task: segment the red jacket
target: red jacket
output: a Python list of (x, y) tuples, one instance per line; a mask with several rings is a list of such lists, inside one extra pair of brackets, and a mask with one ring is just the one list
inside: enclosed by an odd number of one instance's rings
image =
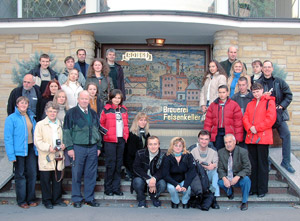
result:
[[(223, 112), (223, 126), (221, 127), (225, 128), (225, 134), (233, 134), (235, 137), (237, 141), (242, 142), (243, 140), (243, 132), (244, 134), (242, 118), (243, 120), (243, 117), (242, 112), (240, 106), (234, 101), (229, 98), (228, 98), (225, 104)], [(211, 134), (211, 141), (214, 142), (222, 121), (222, 108), (219, 104), (220, 101), (218, 97), (213, 103), (211, 103), (207, 111), (206, 118), (204, 124), (204, 129), (209, 131)]]
[(129, 135), (128, 120), (128, 116), (127, 109), (126, 107), (122, 105), (118, 107), (114, 105), (110, 104), (106, 104), (101, 114), (100, 121), (100, 123), (101, 131), (104, 132), (103, 140), (106, 142), (118, 143), (116, 128), (116, 109), (119, 108), (121, 113), (124, 126), (123, 133), (123, 137), (126, 142), (127, 140)]
[[(247, 133), (245, 142), (248, 144), (273, 144), (273, 134), (272, 127), (276, 120), (276, 112), (275, 97), (267, 95), (263, 95), (260, 100), (260, 101), (256, 107), (256, 103), (257, 101), (255, 97), (251, 102), (248, 103), (243, 119), (244, 127)], [(254, 125), (257, 131), (257, 134), (253, 134), (250, 130), (250, 129)], [(268, 101), (268, 109), (266, 106)]]

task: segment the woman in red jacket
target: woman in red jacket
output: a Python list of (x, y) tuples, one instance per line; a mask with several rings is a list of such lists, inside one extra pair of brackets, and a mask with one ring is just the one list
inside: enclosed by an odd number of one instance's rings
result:
[(272, 127), (276, 120), (276, 113), (275, 98), (268, 95), (263, 95), (263, 86), (258, 83), (254, 83), (251, 89), (253, 94), (254, 98), (247, 106), (246, 111), (244, 115), (243, 120), (244, 127), (247, 133), (245, 143), (247, 144), (249, 153), (249, 158), (252, 166), (251, 173), (251, 186), (250, 195), (257, 193), (258, 197), (264, 197), (268, 190), (268, 179), (269, 175), (268, 160), (269, 150), (268, 148), (270, 144), (273, 144), (273, 136)]
[(101, 130), (104, 134), (103, 138), (104, 142), (104, 149), (106, 158), (105, 161), (106, 170), (104, 188), (105, 186), (105, 194), (110, 196), (114, 195), (123, 195), (120, 189), (121, 173), (121, 167), (123, 163), (123, 155), (125, 144), (127, 141), (129, 134), (128, 121), (128, 117), (127, 108), (122, 104), (123, 100), (123, 95), (120, 89), (114, 89), (109, 95), (109, 100), (105, 106), (101, 114), (100, 121)]

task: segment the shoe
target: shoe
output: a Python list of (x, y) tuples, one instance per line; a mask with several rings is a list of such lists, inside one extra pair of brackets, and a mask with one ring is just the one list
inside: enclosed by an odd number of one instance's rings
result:
[(287, 163), (281, 162), (281, 166), (285, 168), (288, 172), (293, 173), (295, 173), (295, 169), (289, 164), (291, 163)]
[(90, 206), (93, 207), (98, 207), (101, 205), (97, 202), (95, 201), (97, 200), (94, 200), (90, 201), (86, 201), (85, 204)]
[(33, 202), (28, 205), (31, 207), (37, 207), (38, 205), (38, 203), (34, 202)]
[(67, 207), (68, 205), (64, 202), (61, 202), (53, 204), (54, 206)]
[(81, 208), (82, 207), (82, 203), (80, 202), (74, 202), (73, 206), (75, 207), (73, 208)]
[(253, 192), (251, 191), (250, 190), (249, 195), (253, 195), (257, 194), (257, 192)]
[(24, 204), (19, 205), (19, 207), (23, 208), (24, 209), (29, 209), (31, 207), (26, 203)]
[(227, 199), (233, 200), (234, 198), (234, 192), (232, 190), (232, 194), (227, 196), (229, 198)]
[(257, 194), (258, 198), (262, 198), (265, 197), (265, 194), (258, 194), (258, 196)]
[(48, 209), (53, 209), (53, 205), (50, 203), (46, 203), (48, 204), (44, 204), (45, 208)]
[(155, 207), (160, 207), (161, 205), (161, 201), (156, 198), (154, 198), (153, 197), (152, 202)]
[(171, 203), (171, 208), (176, 209), (178, 209), (179, 205), (180, 204), (176, 204), (172, 202)]
[(114, 195), (123, 196), (125, 194), (123, 192), (119, 191), (114, 191), (113, 193)]
[(215, 196), (212, 204), (211, 207), (214, 209), (220, 209), (220, 207), (217, 202), (216, 198)]
[(242, 203), (240, 208), (243, 212), (244, 211), (248, 209), (248, 202), (244, 203)]
[(188, 203), (186, 204), (182, 204), (183, 209), (189, 209), (190, 207)]
[(147, 208), (146, 201), (144, 200), (140, 201), (138, 203), (138, 208)]
[(109, 196), (113, 196), (115, 194), (112, 192), (105, 192), (104, 191), (105, 195)]

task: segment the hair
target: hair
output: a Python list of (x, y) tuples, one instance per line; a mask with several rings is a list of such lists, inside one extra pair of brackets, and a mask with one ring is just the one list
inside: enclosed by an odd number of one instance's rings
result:
[(204, 136), (206, 135), (210, 137), (208, 138), (211, 138), (211, 135), (209, 131), (207, 130), (203, 130), (205, 129), (201, 130), (200, 130), (198, 134), (198, 139), (201, 135)]
[(68, 60), (73, 60), (74, 63), (75, 61), (75, 59), (71, 56), (67, 56), (64, 60), (65, 65)]
[(218, 87), (218, 92), (219, 90), (220, 89), (226, 89), (227, 93), (229, 90), (227, 85), (222, 85)]
[(22, 101), (24, 101), (28, 103), (29, 105), (29, 99), (28, 98), (24, 96), (21, 96), (17, 98), (16, 103), (17, 104)]
[(251, 87), (252, 92), (254, 90), (261, 90), (262, 89), (263, 91), (263, 87), (262, 84), (255, 82), (257, 83), (254, 83)]
[(254, 60), (251, 65), (254, 66), (252, 65), (259, 64), (262, 68), (263, 65), (261, 61), (259, 60)]
[(148, 134), (149, 132), (149, 118), (146, 113), (142, 112), (138, 112), (134, 118), (133, 123), (132, 121), (132, 126), (130, 127), (130, 131), (134, 134), (138, 136), (139, 136), (139, 130), (138, 121), (142, 118), (146, 118), (147, 123), (144, 129), (145, 129), (145, 134)]
[(246, 81), (247, 85), (248, 83), (248, 79), (245, 77), (243, 76), (239, 78), (238, 81)]
[(266, 62), (270, 62), (272, 67), (273, 67), (273, 63), (269, 60), (265, 60), (263, 63), (263, 66)]
[(160, 145), (160, 141), (158, 137), (156, 136), (150, 136), (147, 138), (147, 142), (148, 144), (148, 140), (152, 140), (157, 139), (159, 142)]
[(173, 148), (174, 145), (180, 142), (180, 144), (181, 142), (183, 146), (183, 150), (182, 153), (185, 154), (189, 153), (186, 148), (186, 143), (184, 139), (180, 137), (175, 137), (171, 139), (170, 143), (169, 148), (166, 155), (167, 155), (167, 156), (172, 154), (174, 153)]
[[(226, 78), (227, 79), (228, 77), (224, 69), (220, 64), (219, 62), (215, 60), (211, 60), (209, 63), (209, 64), (213, 62), (214, 63), (215, 63), (217, 67), (217, 71), (218, 71), (220, 75), (224, 75)], [(204, 85), (208, 75), (211, 74), (212, 74), (209, 69), (208, 67), (208, 70), (203, 78), (202, 82), (202, 86)]]
[(86, 50), (84, 49), (79, 49), (76, 51), (76, 55), (78, 55), (79, 51), (84, 51), (86, 55)]
[(49, 59), (50, 61), (50, 58), (48, 54), (43, 54), (41, 55), (40, 56), (39, 60), (40, 62), (42, 58)]
[(232, 137), (235, 142), (236, 140), (236, 139), (234, 135), (229, 133), (230, 134), (226, 134), (224, 137), (224, 142), (225, 140), (225, 138), (230, 137)]
[(116, 55), (116, 50), (112, 48), (110, 48), (106, 50), (106, 55), (107, 57), (108, 53), (115, 53)]
[(49, 108), (52, 108), (58, 111), (59, 109), (59, 108), (58, 104), (54, 103), (53, 101), (49, 101), (49, 103), (48, 101), (45, 107), (45, 112), (47, 112)]
[(80, 85), (78, 81), (79, 77), (79, 70), (75, 68), (74, 68), (70, 70), (68, 76), (68, 78), (65, 84), (68, 86), (69, 86), (69, 81), (70, 83), (69, 77), (71, 72), (75, 70), (77, 71), (78, 75), (78, 79), (76, 80), (76, 84), (79, 85)]
[(56, 83), (58, 86), (58, 90), (62, 88), (61, 87), (59, 83), (56, 79), (51, 80), (49, 81), (43, 94), (42, 95), (43, 98), (49, 98), (51, 95), (50, 86), (52, 83)]
[(99, 62), (102, 64), (102, 68), (101, 73), (102, 73), (104, 77), (108, 77), (110, 71), (110, 67), (109, 66), (105, 60), (101, 58), (95, 58), (91, 63), (88, 69), (87, 76), (89, 78), (93, 77), (94, 74), (95, 76), (95, 71), (93, 67), (94, 63), (98, 61)]
[(231, 76), (233, 76), (234, 72), (234, 68), (235, 64), (240, 63), (242, 66), (242, 71), (241, 76), (246, 76), (247, 74), (246, 68), (245, 67), (242, 61), (241, 60), (237, 60), (233, 62), (230, 72)]
[(94, 86), (96, 87), (96, 97), (98, 93), (98, 87), (96, 83), (91, 81), (85, 86), (86, 90), (88, 90), (89, 86), (93, 85)]
[(53, 101), (55, 104), (58, 104), (57, 100), (59, 95), (59, 94), (64, 93), (65, 95), (65, 101), (64, 106), (65, 104), (65, 109), (68, 110), (69, 108), (68, 103), (67, 96), (64, 90), (60, 89), (61, 90), (58, 90), (54, 96)]
[(107, 103), (110, 104), (112, 104), (112, 99), (116, 97), (116, 95), (120, 94), (121, 96), (121, 101), (119, 105), (122, 105), (123, 101), (124, 97), (123, 99), (123, 94), (121, 90), (119, 89), (113, 89), (109, 94), (109, 99)]

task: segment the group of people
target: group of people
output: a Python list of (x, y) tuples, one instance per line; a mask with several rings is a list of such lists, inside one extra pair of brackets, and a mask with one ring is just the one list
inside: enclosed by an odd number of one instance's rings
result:
[[(242, 187), (242, 198), (241, 210), (248, 210), (248, 196), (255, 194), (263, 198), (268, 191), (268, 174), (269, 170), (268, 155), (269, 145), (273, 143), (272, 127), (277, 129), (283, 142), (283, 159), (281, 165), (290, 173), (296, 172), (290, 163), (291, 142), (289, 129), (286, 123), (288, 119), (287, 107), (292, 102), (292, 94), (287, 83), (283, 80), (272, 75), (273, 65), (271, 61), (254, 61), (252, 65), (254, 72), (253, 76), (248, 76), (245, 64), (236, 58), (237, 49), (231, 46), (228, 50), (228, 60), (220, 63), (214, 60), (209, 63), (209, 69), (203, 80), (200, 101), (200, 108), (205, 115), (204, 128), (198, 135), (198, 143), (188, 149), (183, 137), (174, 137), (166, 154), (161, 150), (159, 138), (149, 134), (149, 118), (146, 113), (138, 112), (129, 129), (128, 110), (123, 104), (125, 100), (124, 75), (122, 68), (115, 61), (115, 49), (107, 49), (106, 59), (94, 59), (89, 66), (85, 61), (86, 53), (84, 49), (77, 50), (78, 63), (70, 55), (64, 60), (66, 67), (64, 73), (58, 74), (49, 67), (50, 57), (44, 53), (40, 58), (40, 65), (24, 77), (22, 86), (14, 89), (10, 94), (7, 107), (8, 116), (5, 122), (4, 136), (6, 152), (10, 161), (14, 162), (17, 202), (20, 207), (25, 208), (36, 206), (35, 187), (37, 172), (39, 170), (42, 193), (42, 202), (47, 209), (52, 209), (54, 205), (67, 206), (62, 200), (62, 188), (63, 170), (65, 166), (72, 166), (72, 199), (74, 208), (81, 208), (83, 203), (95, 207), (100, 206), (94, 197), (97, 176), (98, 156), (104, 151), (106, 168), (104, 184), (104, 193), (109, 196), (125, 194), (121, 191), (121, 167), (125, 165), (127, 178), (132, 181), (132, 187), (137, 193), (138, 207), (147, 207), (145, 191), (149, 193), (150, 199), (155, 207), (161, 206), (160, 195), (167, 189), (171, 197), (171, 208), (178, 208), (180, 203), (179, 193), (183, 194), (181, 201), (183, 208), (187, 209), (197, 174), (196, 161), (205, 170), (210, 184), (210, 190), (213, 194), (213, 202), (208, 206), (218, 210), (217, 198), (220, 194), (220, 187), (224, 189), (229, 199), (233, 199), (234, 195), (232, 187)], [(84, 198), (81, 192), (82, 179), (84, 179)]]

